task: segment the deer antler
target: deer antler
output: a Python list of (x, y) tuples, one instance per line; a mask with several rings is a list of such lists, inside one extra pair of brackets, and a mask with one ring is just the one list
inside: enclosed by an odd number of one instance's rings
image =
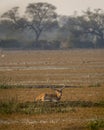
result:
[(52, 87), (51, 85), (51, 89), (56, 90), (53, 85)]
[(62, 90), (66, 87), (65, 86), (60, 89), (61, 90)]
[(65, 88), (65, 84), (63, 84), (63, 87), (59, 90), (63, 90)]
[(64, 84), (63, 87), (59, 89), (56, 89), (56, 88), (52, 86), (51, 89), (56, 90), (62, 90), (66, 87), (65, 86)]

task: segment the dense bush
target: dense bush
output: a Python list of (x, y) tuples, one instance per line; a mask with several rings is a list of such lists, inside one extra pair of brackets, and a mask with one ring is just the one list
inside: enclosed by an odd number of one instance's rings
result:
[(1, 39), (0, 42), (0, 48), (19, 48), (23, 45), (20, 44), (22, 43), (20, 42), (16, 39)]

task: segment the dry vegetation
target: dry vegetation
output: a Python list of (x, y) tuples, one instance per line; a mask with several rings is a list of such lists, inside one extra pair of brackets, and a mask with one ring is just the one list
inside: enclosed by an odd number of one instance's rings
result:
[[(0, 82), (1, 86), (4, 85), (16, 85), (16, 88), (0, 89), (0, 130), (19, 130), (17, 129), (24, 130), (42, 130), (43, 128), (47, 130), (98, 130), (96, 129), (103, 130), (104, 128), (104, 57), (103, 59), (104, 54), (104, 50), (72, 50), (68, 51), (4, 51), (3, 53), (4, 57), (0, 56)], [(34, 88), (33, 86), (37, 85), (61, 85), (64, 84), (72, 87), (68, 87), (63, 90), (63, 95), (60, 103), (56, 104), (51, 103), (47, 104), (34, 102), (34, 98), (39, 94), (48, 91), (54, 91), (49, 88)], [(17, 86), (22, 85), (32, 86), (31, 88), (22, 88)], [(2, 110), (3, 107), (6, 110)]]
[(18, 51), (3, 51), (4, 57), (0, 57), (0, 82), (11, 84), (21, 84), (26, 85), (45, 84), (63, 84), (63, 83), (67, 85), (83, 86), (95, 84), (99, 83), (102, 84), (104, 83), (104, 57), (103, 59), (104, 54), (104, 50), (72, 50), (68, 51)]

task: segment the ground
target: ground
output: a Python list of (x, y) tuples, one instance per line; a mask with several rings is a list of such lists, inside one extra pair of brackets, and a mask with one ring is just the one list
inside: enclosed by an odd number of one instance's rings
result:
[[(56, 51), (5, 51), (1, 52), (5, 55), (0, 57), (0, 85), (16, 85), (16, 88), (0, 89), (0, 108), (1, 106), (0, 115), (0, 130), (33, 130), (35, 129), (38, 130), (44, 129), (49, 130), (83, 130), (96, 129), (99, 125), (99, 129), (103, 130), (103, 123), (98, 123), (104, 121), (104, 93), (103, 95), (104, 89), (104, 50), (102, 49), (80, 50)], [(56, 104), (49, 104), (43, 104), (34, 105), (35, 104), (34, 100), (37, 95), (46, 92), (54, 92), (49, 88), (34, 88), (39, 85), (45, 85), (49, 87), (51, 85), (57, 86), (59, 87), (64, 85), (67, 86), (63, 91), (62, 99), (58, 105)], [(6, 111), (2, 111), (3, 103), (8, 105), (8, 101), (11, 106), (13, 102), (17, 103), (16, 108), (20, 102), (23, 105), (19, 111), (15, 111), (15, 106), (12, 110), (11, 113), (7, 112), (7, 108)], [(37, 112), (37, 109), (42, 110)], [(47, 106), (50, 109), (46, 109)], [(22, 87), (25, 86), (25, 88)]]

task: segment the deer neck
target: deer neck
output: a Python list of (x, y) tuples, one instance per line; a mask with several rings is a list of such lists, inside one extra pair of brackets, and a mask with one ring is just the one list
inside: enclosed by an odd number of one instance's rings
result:
[(60, 99), (61, 99), (62, 94), (63, 93), (56, 90), (55, 92), (59, 100)]

